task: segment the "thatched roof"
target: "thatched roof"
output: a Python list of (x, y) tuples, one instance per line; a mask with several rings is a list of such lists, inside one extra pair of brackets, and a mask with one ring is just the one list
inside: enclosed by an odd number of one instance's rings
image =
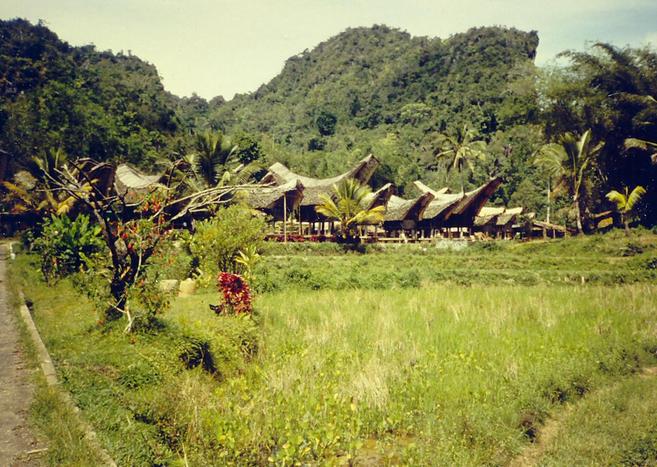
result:
[(142, 173), (136, 169), (126, 164), (121, 164), (116, 167), (114, 181), (115, 189), (119, 195), (124, 196), (131, 202), (138, 202), (142, 196), (160, 189), (167, 189), (161, 182), (163, 175), (147, 175)]
[(494, 207), (484, 206), (475, 219), (475, 226), (481, 227), (489, 224), (493, 224), (499, 227), (507, 226), (516, 222), (518, 216), (524, 212), (522, 207), (511, 208), (499, 207)]
[(382, 187), (368, 195), (365, 199), (365, 202), (368, 210), (379, 206), (386, 206), (394, 192), (394, 185), (391, 183), (387, 183)]
[(424, 193), (415, 199), (404, 199), (395, 195), (391, 196), (388, 202), (384, 222), (392, 222), (408, 220), (420, 220), (425, 210), (431, 201), (434, 199), (434, 195), (430, 193)]
[(504, 213), (505, 209), (504, 207), (495, 207), (483, 206), (479, 213), (475, 218), (474, 225), (480, 227), (492, 223), (496, 221), (498, 216)]
[(290, 211), (297, 208), (304, 194), (304, 187), (299, 180), (292, 180), (284, 185), (276, 186), (260, 186), (248, 188), (240, 191), (245, 194), (246, 200), (253, 208), (267, 211), (274, 212), (278, 206), (282, 204), (283, 197), (287, 197), (287, 209)]
[(340, 175), (334, 177), (323, 179), (314, 178), (301, 175), (294, 173), (282, 164), (277, 162), (270, 167), (268, 172), (260, 182), (265, 185), (282, 185), (298, 179), (304, 187), (304, 195), (300, 205), (305, 206), (315, 206), (321, 203), (321, 194), (327, 194), (332, 195), (334, 185), (345, 179), (353, 178), (362, 184), (367, 184), (378, 166), (379, 162), (373, 155), (368, 155), (352, 168), (348, 171)]
[(515, 223), (517, 217), (523, 212), (523, 207), (517, 207), (515, 208), (510, 208), (505, 210), (502, 214), (497, 217), (496, 224), (498, 226), (504, 226)]
[(501, 179), (497, 176), (474, 190), (464, 193), (447, 193), (448, 189), (433, 190), (419, 181), (414, 182), (416, 186), (425, 193), (429, 193), (434, 194), (435, 198), (429, 205), (423, 214), (422, 219), (427, 220), (446, 220), (451, 217), (466, 214), (476, 216), (480, 211), (493, 193), (498, 188), (501, 183)]

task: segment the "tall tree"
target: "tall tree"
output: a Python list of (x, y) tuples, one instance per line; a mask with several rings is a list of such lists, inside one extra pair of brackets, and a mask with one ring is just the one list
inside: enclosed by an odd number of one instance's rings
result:
[(447, 168), (448, 172), (455, 170), (460, 174), (461, 191), (464, 192), (463, 172), (466, 167), (472, 173), (474, 170), (474, 161), (486, 159), (486, 143), (482, 140), (477, 140), (475, 132), (466, 123), (463, 127), (459, 127), (454, 135), (444, 133), (437, 135), (437, 148), (435, 155), (438, 160), (448, 160), (448, 164)]
[(583, 231), (582, 199), (585, 194), (585, 184), (596, 166), (597, 158), (605, 144), (602, 140), (594, 145), (591, 130), (587, 130), (580, 136), (567, 132), (557, 138), (557, 142), (548, 144), (540, 148), (537, 154), (536, 163), (544, 168), (549, 175), (555, 177), (559, 183), (566, 186), (572, 198), (573, 207), (575, 212), (578, 233)]

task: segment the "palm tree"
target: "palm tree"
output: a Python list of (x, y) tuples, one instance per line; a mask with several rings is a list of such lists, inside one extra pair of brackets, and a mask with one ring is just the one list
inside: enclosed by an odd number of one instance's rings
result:
[(360, 185), (355, 179), (345, 179), (338, 184), (333, 186), (335, 195), (332, 197), (325, 194), (321, 195), (322, 203), (316, 207), (316, 211), (330, 219), (337, 220), (340, 224), (340, 231), (338, 235), (338, 240), (349, 242), (358, 242), (357, 227), (364, 224), (377, 224), (383, 221), (385, 210), (384, 206), (379, 206), (369, 209), (365, 200), (372, 191), (367, 185)]
[[(642, 151), (649, 151), (653, 153), (649, 156), (653, 164), (657, 164), (657, 141), (650, 141), (646, 139), (636, 138), (625, 138), (625, 149), (638, 149)], [(635, 96), (637, 100), (649, 107), (653, 112), (657, 110), (657, 99), (651, 96)], [(649, 125), (650, 123), (646, 121), (642, 121), (641, 124), (645, 126)]]
[(226, 166), (236, 151), (237, 147), (231, 146), (222, 133), (218, 132), (207, 131), (196, 135), (195, 140), (195, 152), (186, 156), (198, 181), (206, 187), (210, 187), (217, 186), (226, 172)]
[(465, 124), (463, 127), (458, 129), (455, 135), (439, 134), (437, 138), (438, 148), (435, 154), (437, 160), (448, 159), (449, 163), (447, 168), (448, 172), (455, 170), (459, 173), (461, 180), (461, 191), (464, 192), (463, 176), (462, 173), (466, 166), (472, 173), (474, 169), (473, 160), (484, 160), (486, 157), (485, 151), (486, 145), (484, 141), (480, 140), (475, 140), (476, 133)]
[(51, 190), (50, 178), (66, 165), (68, 158), (62, 148), (54, 149), (48, 149), (44, 152), (32, 157), (25, 170), (21, 170), (15, 174), (12, 181), (2, 181), (0, 184), (7, 192), (6, 200), (11, 206), (12, 213), (33, 213), (43, 216), (47, 214), (66, 214), (73, 208), (76, 202), (75, 198)]
[(581, 137), (569, 132), (565, 133), (558, 138), (557, 142), (544, 145), (538, 150), (535, 162), (545, 170), (549, 176), (558, 178), (559, 182), (567, 187), (571, 195), (577, 222), (577, 229), (580, 234), (583, 230), (581, 202), (586, 181), (595, 166), (597, 157), (604, 145), (603, 141), (593, 144), (591, 129), (587, 130)]
[(653, 164), (657, 164), (657, 142), (645, 140), (637, 138), (627, 138), (624, 142), (625, 149), (638, 149), (644, 151), (652, 151), (652, 154), (650, 156)]
[(646, 189), (641, 186), (637, 186), (630, 192), (628, 187), (624, 187), (623, 193), (613, 190), (606, 194), (606, 198), (615, 204), (617, 210), (621, 216), (621, 220), (624, 225), (626, 233), (629, 233), (629, 217), (634, 209), (646, 193)]

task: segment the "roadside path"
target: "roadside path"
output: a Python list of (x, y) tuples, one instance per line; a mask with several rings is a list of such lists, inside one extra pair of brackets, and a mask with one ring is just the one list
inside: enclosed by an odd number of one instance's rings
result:
[(8, 293), (6, 262), (9, 256), (7, 245), (0, 244), (0, 466), (6, 466), (19, 467), (40, 465), (37, 458), (40, 451), (37, 441), (31, 432), (28, 425), (29, 409), (32, 401), (34, 389), (31, 379), (31, 371), (27, 365), (27, 360), (20, 350), (19, 334), (15, 317), (10, 308)]

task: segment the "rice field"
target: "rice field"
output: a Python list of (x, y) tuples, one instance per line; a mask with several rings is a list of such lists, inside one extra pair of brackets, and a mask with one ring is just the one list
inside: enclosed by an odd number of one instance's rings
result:
[[(56, 364), (60, 377), (118, 465), (512, 465), (653, 464), (657, 462), (657, 423), (654, 419), (656, 378), (649, 370), (657, 366), (657, 285), (654, 280), (655, 237), (646, 235), (629, 243), (625, 238), (573, 240), (559, 243), (502, 246), (491, 250), (433, 253), (406, 251), (345, 255), (321, 251), (274, 252), (262, 259), (270, 277), (281, 277), (277, 289), (257, 293), (255, 318), (215, 316), (207, 306), (217, 300), (215, 291), (172, 300), (172, 308), (162, 317), (164, 328), (155, 334), (124, 335), (120, 330), (101, 332), (90, 303), (76, 294), (68, 280), (46, 288), (31, 257), (22, 255), (12, 269), (12, 280), (26, 291), (38, 326)], [(50, 465), (80, 465), (81, 449), (74, 459), (67, 458), (65, 437), (72, 432), (49, 416), (58, 404), (50, 394), (37, 395), (35, 423), (50, 430), (53, 449), (47, 454)], [(303, 268), (325, 278), (342, 277), (343, 284), (322, 279), (316, 288), (295, 280)], [(441, 268), (460, 269), (470, 278), (466, 282), (431, 272)], [(569, 271), (587, 272), (606, 279), (564, 280)], [(397, 274), (385, 288), (377, 286), (384, 270)], [(411, 268), (421, 273), (410, 282), (399, 282)], [(471, 273), (477, 264), (486, 276)], [(343, 277), (360, 278), (355, 285)]]

